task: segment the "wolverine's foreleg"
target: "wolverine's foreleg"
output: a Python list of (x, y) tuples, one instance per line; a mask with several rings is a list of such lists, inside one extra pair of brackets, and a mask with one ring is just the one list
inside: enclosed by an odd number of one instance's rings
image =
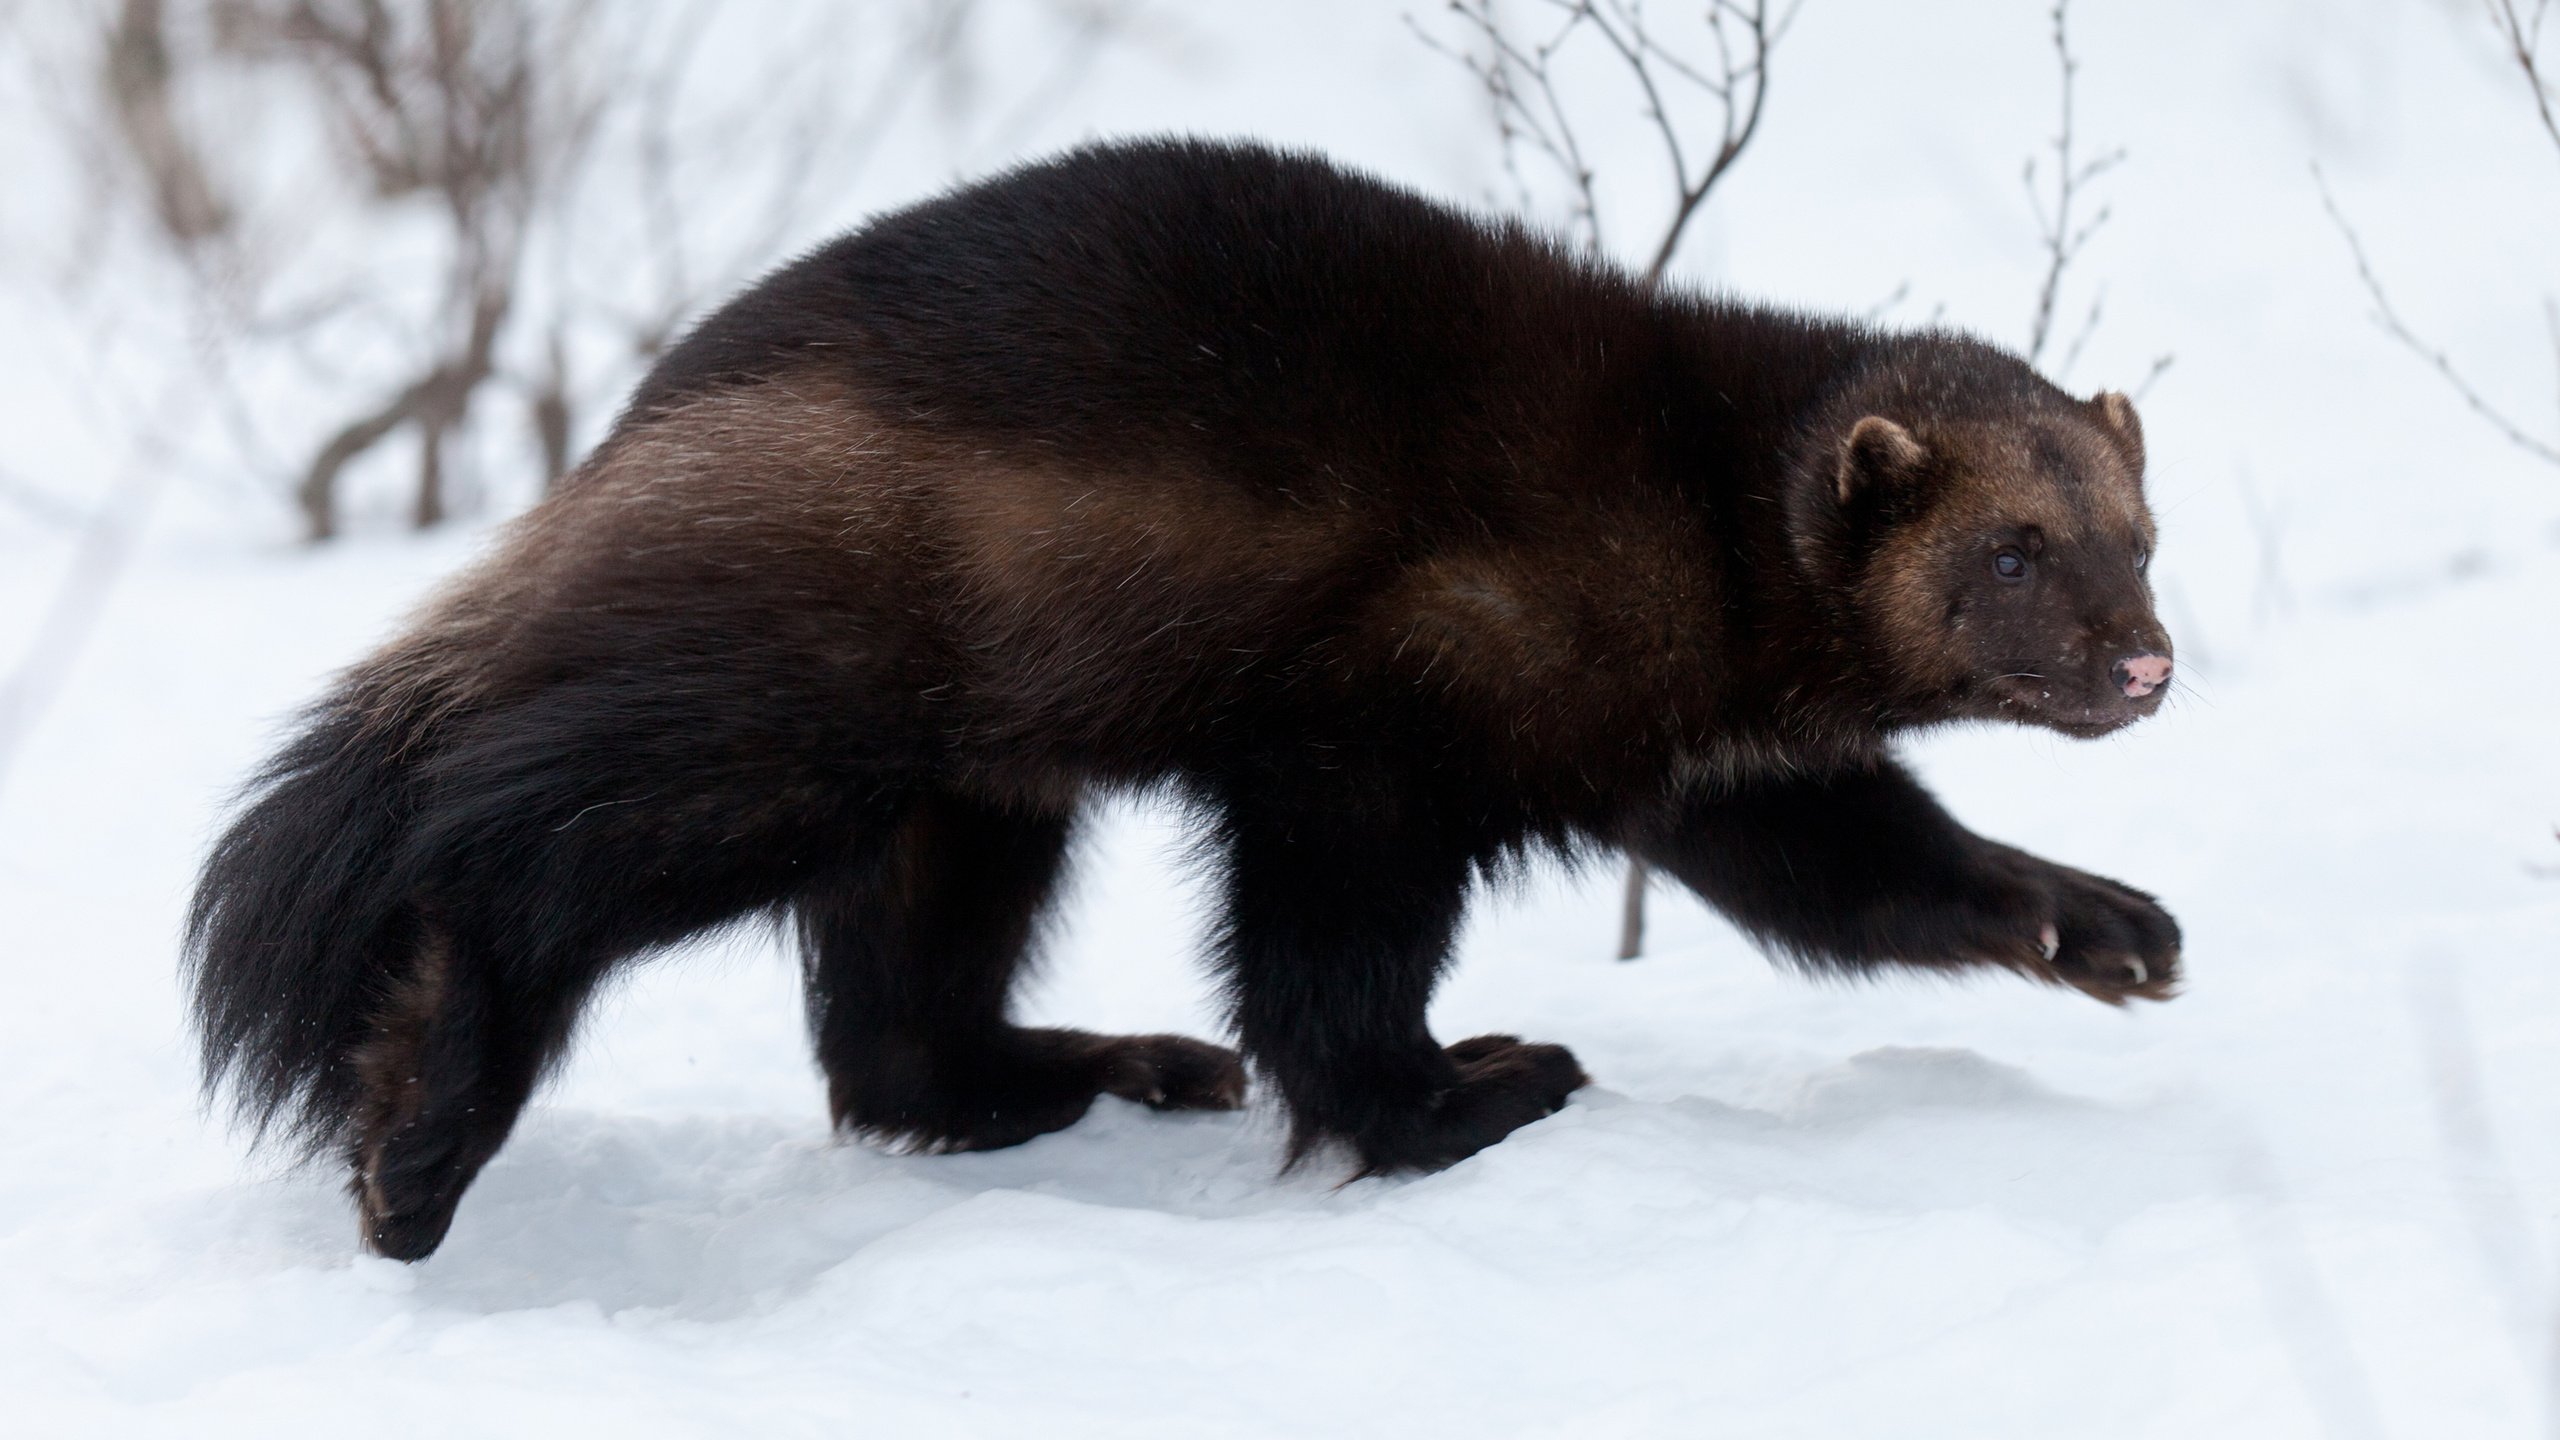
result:
[(2178, 978), (2180, 931), (2175, 921), (2145, 893), (1977, 836), (1955, 821), (1900, 765), (1881, 758), (1868, 766), (1817, 775), (1695, 787), (1664, 814), (1637, 826), (1629, 847), (1684, 882), (1763, 944), (1809, 966), (1855, 971), (1891, 964), (1946, 970), (1993, 964), (2079, 989), (2108, 1003), (2168, 997)]
[(1232, 793), (1224, 806), (1231, 852), (1223, 955), (1245, 1051), (1277, 1085), (1292, 1114), (1292, 1163), (1329, 1139), (1348, 1143), (1366, 1175), (1446, 1167), (1559, 1108), (1587, 1079), (1564, 1048), (1489, 1034), (1443, 1048), (1426, 1028), (1425, 1008), (1449, 954), (1475, 859), (1463, 829), (1436, 822), (1429, 807), (1381, 774), (1319, 794), (1287, 794), (1270, 784)]

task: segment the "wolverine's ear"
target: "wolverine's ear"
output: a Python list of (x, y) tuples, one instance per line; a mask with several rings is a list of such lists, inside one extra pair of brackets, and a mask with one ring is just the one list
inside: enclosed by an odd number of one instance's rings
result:
[(1905, 427), (1881, 416), (1868, 415), (1853, 425), (1843, 446), (1836, 474), (1836, 496), (1841, 504), (1848, 504), (1863, 485), (1878, 479), (1888, 479), (1914, 471), (1929, 457), (1926, 449)]
[(2111, 390), (2098, 393), (2091, 401), (2103, 421), (2125, 447), (2135, 471), (2139, 472), (2143, 466), (2145, 451), (2141, 423), (2130, 398), (2121, 392)]

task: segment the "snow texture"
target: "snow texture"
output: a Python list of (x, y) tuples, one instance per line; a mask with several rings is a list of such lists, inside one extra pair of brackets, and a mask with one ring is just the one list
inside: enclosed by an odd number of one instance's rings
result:
[[(173, 976), (176, 917), (227, 793), (329, 670), (360, 653), (478, 542), (364, 537), (317, 553), (241, 536), (239, 496), (176, 491), (0, 792), (0, 1419), (11, 1435), (1228, 1436), (2511, 1436), (2551, 1425), (2560, 1115), (2560, 877), (2560, 744), (2560, 478), (2506, 448), (2374, 330), (2305, 167), (2319, 158), (2412, 310), (2521, 410), (2548, 392), (2530, 313), (2560, 201), (2519, 92), (2451, 7), (2273, 0), (2255, 8), (2115, 2), (2082, 8), (2084, 127), (2131, 149), (2087, 265), (2110, 310), (2072, 384), (2131, 384), (2162, 350), (2179, 358), (2144, 404), (2183, 701), (2125, 738), (2094, 745), (1992, 729), (1930, 737), (1916, 763), (1976, 829), (2158, 891), (2187, 928), (2187, 994), (2123, 1013), (2013, 981), (1818, 986), (1774, 971), (1694, 902), (1658, 895), (1651, 956), (1613, 964), (1615, 875), (1541, 872), (1480, 901), (1433, 1021), (1444, 1038), (1500, 1029), (1572, 1045), (1597, 1082), (1564, 1111), (1442, 1175), (1342, 1185), (1321, 1170), (1281, 1176), (1274, 1114), (1157, 1116), (1108, 1098), (1073, 1129), (1000, 1154), (904, 1157), (833, 1140), (799, 1030), (795, 974), (767, 935), (745, 932), (656, 963), (614, 993), (425, 1265), (362, 1258), (337, 1178), (252, 1159), (200, 1109)], [(1769, 125), (1682, 271), (1751, 294), (1857, 311), (1911, 282), (1897, 314), (2022, 334), (2036, 270), (2016, 164), (2052, 124), (2041, 9), (1812, 0), (1783, 57)], [(1500, 180), (1466, 93), (1381, 5), (1204, 13), (1178, 41), (1112, 62), (1056, 139), (1174, 128), (1301, 140), (1463, 199)], [(1170, 815), (1123, 805), (1097, 826), (1030, 1017), (1106, 1029), (1219, 1029), (1198, 953), (1203, 894)], [(8, 467), (83, 488), (45, 345), (0, 358)], [(15, 655), (65, 562), (58, 531), (0, 524), (0, 637)], [(12, 260), (10, 312), (46, 341), (33, 273)], [(2252, 493), (2290, 517), (2274, 536), (2247, 518)]]

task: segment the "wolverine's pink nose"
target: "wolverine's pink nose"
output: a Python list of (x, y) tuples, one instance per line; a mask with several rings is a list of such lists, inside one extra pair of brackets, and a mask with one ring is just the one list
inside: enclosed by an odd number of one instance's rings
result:
[(2169, 657), (2154, 653), (2117, 660), (2112, 669), (2113, 677), (2128, 699), (2144, 698), (2167, 684), (2172, 669), (2172, 662)]

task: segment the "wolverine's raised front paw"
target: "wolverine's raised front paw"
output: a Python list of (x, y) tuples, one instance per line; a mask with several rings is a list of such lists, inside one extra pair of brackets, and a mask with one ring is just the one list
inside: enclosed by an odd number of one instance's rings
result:
[(2174, 995), (2180, 975), (2181, 932), (2175, 920), (2148, 895), (2105, 878), (2058, 866), (2049, 866), (2042, 880), (2044, 920), (2034, 940), (2032, 957), (2020, 956), (2019, 967), (2051, 982), (2070, 986), (2107, 1003), (2119, 1006), (2130, 999), (2165, 1000)]
[(1423, 1110), (1353, 1140), (1362, 1162), (1359, 1177), (1445, 1168), (1487, 1147), (1517, 1129), (1562, 1109), (1571, 1093), (1590, 1082), (1572, 1054), (1562, 1046), (1526, 1042), (1512, 1035), (1485, 1035), (1445, 1047), (1457, 1070), (1457, 1083), (1437, 1093)]

